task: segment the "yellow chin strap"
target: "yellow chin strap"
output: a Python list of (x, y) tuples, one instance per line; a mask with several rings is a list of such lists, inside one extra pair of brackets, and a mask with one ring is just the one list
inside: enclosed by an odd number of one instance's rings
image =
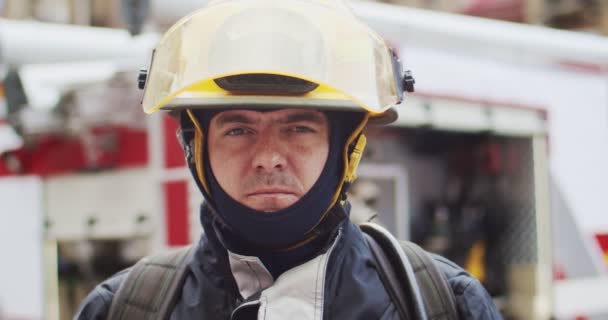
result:
[(188, 115), (195, 127), (194, 148), (194, 154), (197, 176), (203, 187), (206, 193), (209, 195), (211, 194), (210, 189), (205, 178), (204, 161), (203, 156), (203, 151), (204, 133), (200, 124), (197, 118), (196, 118), (191, 110), (187, 110)]
[[(366, 137), (362, 132), (369, 120), (370, 116), (368, 113), (357, 128), (356, 128), (347, 141), (344, 152), (344, 162), (345, 168), (343, 176), (338, 186), (328, 210), (332, 208), (338, 200), (346, 183), (351, 184), (356, 180), (357, 176), (356, 172), (362, 157), (367, 141)], [(353, 150), (349, 153), (349, 148), (355, 141), (357, 139)], [(340, 203), (344, 204), (344, 200)]]
[(352, 152), (350, 155), (350, 157), (346, 171), (344, 182), (348, 183), (352, 183), (356, 180), (357, 176), (356, 170), (361, 160), (367, 141), (367, 140), (364, 134), (361, 134), (358, 139)]

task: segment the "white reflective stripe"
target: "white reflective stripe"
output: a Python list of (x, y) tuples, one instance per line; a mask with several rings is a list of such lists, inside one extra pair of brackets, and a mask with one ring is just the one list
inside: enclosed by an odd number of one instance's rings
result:
[(341, 232), (337, 237), (332, 246), (327, 252), (303, 264), (293, 268), (287, 271), (280, 276), (271, 287), (262, 292), (261, 297), (261, 305), (258, 314), (258, 319), (272, 320), (287, 319), (293, 320), (296, 319), (322, 319), (324, 308), (324, 298), (326, 274), (329, 258), (336, 244), (341, 237)]
[(240, 292), (241, 296), (245, 299), (247, 299), (254, 294), (263, 290), (271, 286), (274, 281), (272, 276), (270, 273), (265, 267), (258, 257), (250, 256), (244, 256), (228, 251), (229, 259), (231, 270)]

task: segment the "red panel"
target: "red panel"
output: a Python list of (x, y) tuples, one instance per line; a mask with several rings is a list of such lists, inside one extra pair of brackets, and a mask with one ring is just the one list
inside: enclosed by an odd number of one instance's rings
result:
[(118, 128), (120, 140), (120, 150), (118, 154), (117, 161), (119, 167), (135, 167), (148, 165), (149, 157), (148, 136), (146, 130), (136, 130), (128, 128)]
[(167, 116), (165, 116), (163, 120), (163, 126), (165, 146), (165, 166), (168, 168), (184, 167), (185, 165), (184, 153), (177, 139), (176, 132), (179, 126), (178, 121), (174, 118)]
[(605, 253), (608, 253), (608, 234), (599, 234), (596, 236), (599, 242), (600, 246)]
[(35, 142), (31, 142), (22, 149), (3, 155), (0, 159), (0, 175), (16, 175), (25, 174), (43, 176), (49, 176), (81, 171), (107, 169), (113, 169), (145, 166), (148, 161), (147, 133), (143, 130), (132, 129), (124, 127), (115, 127), (111, 126), (91, 129), (91, 143), (85, 145), (83, 137), (71, 136), (51, 135), (39, 137)]
[[(92, 162), (87, 165), (102, 168), (119, 168), (139, 166), (145, 165), (148, 161), (147, 133), (142, 130), (136, 130), (125, 127), (102, 127), (91, 130), (96, 139), (96, 143), (95, 148), (98, 156)], [(91, 162), (91, 158), (87, 161)]]
[[(0, 164), (0, 175), (23, 174), (28, 174), (44, 176), (52, 174), (58, 174), (85, 169), (85, 155), (83, 146), (78, 139), (70, 137), (47, 136), (39, 139), (33, 144), (28, 145), (22, 149), (4, 155)], [(8, 163), (9, 157), (11, 164)]]
[(170, 246), (176, 246), (185, 245), (190, 243), (189, 230), (188, 211), (187, 183), (186, 181), (167, 182), (163, 186), (165, 193), (165, 212), (167, 231), (167, 244)]

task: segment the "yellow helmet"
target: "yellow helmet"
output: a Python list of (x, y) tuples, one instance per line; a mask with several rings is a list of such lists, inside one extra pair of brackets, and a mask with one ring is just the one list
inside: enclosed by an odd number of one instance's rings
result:
[(182, 19), (167, 31), (154, 51), (149, 69), (140, 74), (140, 85), (144, 90), (142, 105), (145, 112), (152, 113), (160, 109), (170, 110), (211, 108), (286, 107), (356, 110), (369, 112), (372, 121), (387, 123), (397, 119), (394, 107), (402, 101), (404, 91), (413, 91), (414, 80), (409, 72), (403, 72), (400, 62), (394, 53), (376, 33), (358, 20), (342, 2), (337, 0), (218, 0)]

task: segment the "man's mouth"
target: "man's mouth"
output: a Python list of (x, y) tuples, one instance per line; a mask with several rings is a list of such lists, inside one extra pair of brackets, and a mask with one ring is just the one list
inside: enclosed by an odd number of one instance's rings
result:
[(267, 187), (258, 189), (246, 194), (246, 198), (244, 199), (244, 203), (254, 209), (266, 212), (274, 212), (285, 208), (298, 201), (299, 197), (298, 193), (291, 189), (278, 187)]
[(288, 189), (280, 188), (262, 188), (264, 189), (259, 189), (247, 194), (247, 196), (270, 196), (277, 195), (275, 196), (284, 195), (295, 195), (295, 192), (292, 191)]

